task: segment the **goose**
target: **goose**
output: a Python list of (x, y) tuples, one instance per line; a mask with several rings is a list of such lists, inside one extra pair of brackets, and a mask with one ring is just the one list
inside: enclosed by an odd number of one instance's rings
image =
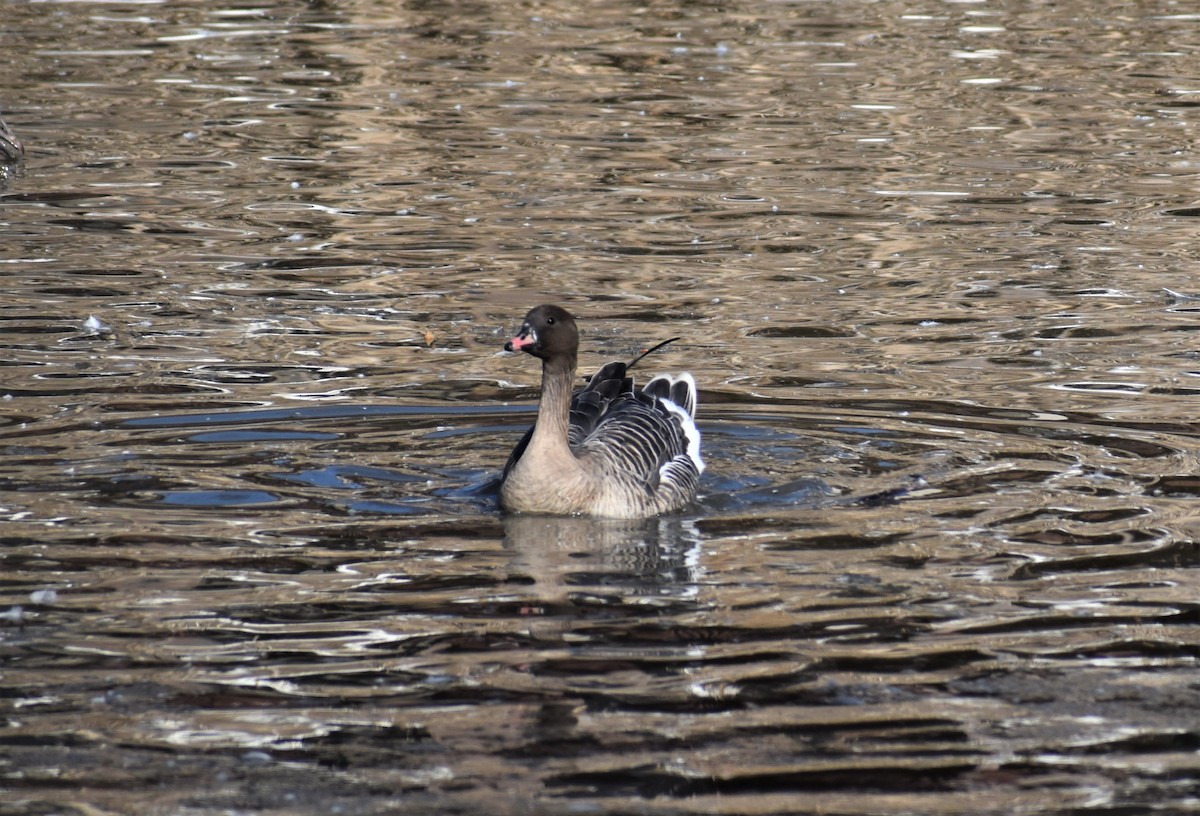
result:
[(690, 374), (656, 376), (638, 391), (627, 372), (641, 357), (629, 363), (610, 362), (593, 375), (586, 386), (572, 394), (580, 336), (574, 318), (562, 307), (546, 304), (530, 309), (515, 337), (506, 343), (505, 350), (526, 352), (542, 360), (542, 383), (536, 421), (512, 451), (501, 477), (500, 504), (507, 512), (616, 518), (645, 518), (678, 510), (694, 499), (704, 465), (700, 453), (700, 433), (695, 423), (696, 385)]

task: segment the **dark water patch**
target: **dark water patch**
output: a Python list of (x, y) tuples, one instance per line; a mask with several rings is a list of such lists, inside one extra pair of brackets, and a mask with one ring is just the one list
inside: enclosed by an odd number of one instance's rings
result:
[[(222, 389), (198, 385), (157, 382), (144, 382), (124, 383), (120, 385), (102, 386), (90, 381), (85, 388), (73, 389), (51, 388), (18, 390), (14, 389), (7, 392), (12, 398), (32, 398), (93, 397), (97, 395), (120, 394), (161, 394), (165, 395), (225, 393)], [(122, 379), (138, 375), (117, 372), (90, 374), (45, 374), (38, 378), (45, 380), (79, 379), (90, 380)]]
[[(344, 465), (293, 473), (277, 473), (272, 476), (283, 481), (323, 488), (342, 489), (361, 489), (365, 483), (373, 482), (386, 483), (409, 483), (426, 481), (421, 476), (377, 468), (349, 465)], [(331, 435), (326, 438), (337, 438)]]
[[(1200, 556), (1200, 548), (1195, 541), (1170, 541), (1163, 545), (1147, 550), (1135, 549), (1131, 552), (1110, 553), (1076, 557), (1055, 558), (1023, 564), (1015, 569), (1010, 577), (1015, 580), (1024, 580), (1050, 574), (1107, 571), (1125, 569), (1146, 569), (1194, 566)], [(1062, 536), (1067, 540), (1078, 540), (1079, 536)]]
[(919, 763), (907, 768), (900, 763), (882, 763), (875, 761), (846, 759), (844, 767), (838, 769), (836, 760), (825, 764), (834, 766), (818, 769), (787, 763), (777, 770), (698, 777), (670, 772), (658, 767), (623, 766), (611, 771), (569, 774), (547, 780), (546, 784), (560, 795), (570, 797), (600, 794), (610, 796), (635, 796), (641, 798), (688, 798), (700, 796), (734, 796), (750, 793), (757, 795), (835, 790), (851, 785), (862, 791), (908, 791), (934, 789), (976, 768), (974, 763)]
[(163, 503), (196, 507), (234, 507), (252, 505), (270, 505), (280, 501), (282, 497), (263, 491), (239, 490), (198, 491), (171, 491), (161, 494), (160, 498)]
[(1075, 511), (1064, 508), (1052, 508), (1024, 513), (1005, 519), (1002, 523), (1007, 526), (1013, 526), (1037, 520), (1052, 520), (1076, 521), (1095, 524), (1105, 524), (1122, 521), (1148, 515), (1149, 511), (1141, 506), (1136, 508), (1116, 508), (1087, 511)]
[(1200, 476), (1184, 475), (1164, 475), (1154, 480), (1145, 487), (1148, 494), (1175, 497), (1189, 497), (1200, 495)]
[(208, 442), (219, 443), (289, 441), (307, 440), (312, 441), (326, 441), (340, 438), (338, 434), (328, 433), (290, 431), (271, 431), (256, 430), (252, 431), (221, 431), (196, 434), (188, 437), (188, 441), (194, 443), (204, 443)]
[(857, 536), (851, 536), (843, 534), (833, 535), (818, 535), (795, 541), (772, 543), (767, 545), (767, 549), (784, 551), (795, 550), (833, 550), (866, 549), (875, 550), (893, 545), (904, 539), (907, 535), (898, 533), (875, 537), (869, 535)]
[(412, 515), (417, 514), (426, 514), (436, 512), (437, 508), (428, 505), (420, 501), (408, 503), (376, 500), (351, 501), (345, 505), (345, 510), (352, 514)]
[(325, 405), (293, 408), (225, 412), (181, 414), (167, 416), (137, 417), (124, 420), (120, 423), (122, 427), (136, 428), (149, 427), (185, 427), (232, 423), (273, 422), (283, 420), (303, 420), (404, 416), (421, 417), (442, 415), (467, 417), (472, 416), (484, 416), (511, 411), (506, 406), (452, 406), (448, 405), (428, 406), (376, 405)]
[(752, 337), (775, 338), (820, 338), (849, 337), (854, 335), (843, 330), (817, 326), (794, 326), (790, 327), (773, 327), (753, 330), (749, 332), (747, 336)]

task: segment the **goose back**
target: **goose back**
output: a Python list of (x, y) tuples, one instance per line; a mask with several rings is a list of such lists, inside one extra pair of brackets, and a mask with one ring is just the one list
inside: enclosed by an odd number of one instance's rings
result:
[(629, 389), (610, 402), (594, 428), (578, 445), (575, 453), (613, 486), (614, 490), (623, 494), (630, 505), (640, 505), (655, 514), (680, 507), (695, 496), (704, 465), (699, 453), (699, 433), (695, 426), (693, 414), (675, 401), (656, 395), (664, 390), (688, 390), (684, 405), (695, 405), (694, 383), (688, 374), (677, 378), (663, 376), (655, 377), (641, 390)]

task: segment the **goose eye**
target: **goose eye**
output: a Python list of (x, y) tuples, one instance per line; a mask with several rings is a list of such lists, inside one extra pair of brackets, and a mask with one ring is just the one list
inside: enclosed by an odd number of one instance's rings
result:
[(548, 317), (547, 316), (546, 321), (548, 325), (552, 325), (555, 323), (555, 319), (552, 317)]

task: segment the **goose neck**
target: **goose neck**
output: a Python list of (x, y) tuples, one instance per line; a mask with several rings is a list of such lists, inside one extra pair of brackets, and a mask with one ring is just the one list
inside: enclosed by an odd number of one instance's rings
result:
[(541, 394), (538, 415), (538, 429), (561, 438), (565, 441), (569, 424), (570, 406), (575, 365), (574, 357), (553, 357), (543, 362)]

